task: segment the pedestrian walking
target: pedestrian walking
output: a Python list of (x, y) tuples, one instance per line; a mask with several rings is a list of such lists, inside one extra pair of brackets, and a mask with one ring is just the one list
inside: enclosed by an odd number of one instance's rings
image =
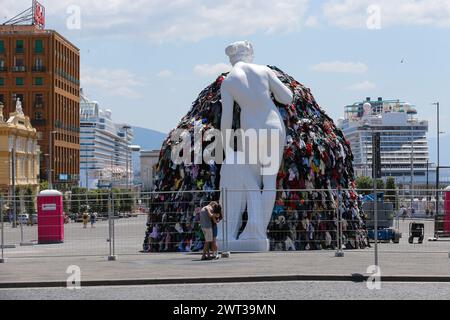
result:
[(93, 212), (90, 214), (90, 218), (91, 228), (95, 228), (95, 226), (97, 215), (97, 214)]
[(87, 212), (86, 212), (82, 214), (84, 215), (82, 217), (83, 221), (83, 228), (86, 229), (87, 227), (88, 222), (89, 220), (89, 216)]
[(407, 215), (407, 210), (403, 204), (400, 209), (400, 212), (399, 213), (403, 220), (404, 221), (406, 219)]

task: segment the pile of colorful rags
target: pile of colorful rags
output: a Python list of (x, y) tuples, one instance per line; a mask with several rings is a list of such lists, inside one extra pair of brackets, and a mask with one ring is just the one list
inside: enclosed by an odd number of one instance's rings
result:
[[(287, 142), (282, 165), (278, 177), (278, 192), (272, 220), (267, 228), (272, 250), (309, 250), (334, 249), (337, 245), (338, 216), (342, 215), (343, 244), (346, 249), (363, 248), (369, 246), (365, 224), (365, 215), (360, 209), (360, 198), (355, 191), (354, 172), (352, 164), (353, 156), (349, 142), (333, 121), (316, 102), (310, 90), (276, 67), (269, 66), (286, 86), (291, 88), (294, 93), (294, 99), (292, 105), (281, 105), (274, 100), (283, 118), (287, 131)], [(221, 165), (213, 162), (197, 164), (175, 164), (171, 158), (173, 144), (171, 132), (162, 147), (155, 177), (155, 192), (149, 200), (150, 211), (143, 248), (145, 252), (178, 251), (200, 251), (203, 244), (203, 236), (199, 228), (197, 214), (200, 208), (213, 200), (219, 200), (220, 173)], [(197, 130), (220, 129), (222, 109), (220, 87), (227, 74), (222, 74), (217, 80), (201, 92), (189, 112), (181, 121), (177, 129), (188, 130), (193, 138)], [(240, 107), (236, 103), (234, 112), (233, 129), (240, 128)], [(203, 151), (207, 146), (210, 142), (204, 142)], [(191, 150), (194, 158), (194, 141)]]

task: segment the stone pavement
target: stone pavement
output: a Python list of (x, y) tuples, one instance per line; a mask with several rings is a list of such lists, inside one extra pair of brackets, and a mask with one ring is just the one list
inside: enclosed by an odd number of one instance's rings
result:
[[(374, 264), (373, 249), (362, 251), (347, 251), (344, 258), (336, 258), (332, 251), (310, 252), (284, 252), (231, 254), (231, 258), (204, 262), (200, 261), (200, 255), (190, 254), (147, 254), (124, 256), (119, 256), (117, 261), (107, 261), (107, 257), (86, 257), (72, 258), (68, 257), (30, 258), (13, 258), (0, 265), (0, 287), (64, 286), (69, 275), (65, 272), (70, 265), (78, 265), (81, 269), (81, 280), (83, 285), (121, 285), (171, 283), (201, 283), (224, 282), (267, 281), (300, 280), (352, 280), (352, 274), (365, 275), (369, 266)], [(399, 281), (450, 281), (450, 259), (448, 253), (431, 253), (417, 252), (400, 253), (384, 252), (380, 255), (380, 266), (384, 280)]]

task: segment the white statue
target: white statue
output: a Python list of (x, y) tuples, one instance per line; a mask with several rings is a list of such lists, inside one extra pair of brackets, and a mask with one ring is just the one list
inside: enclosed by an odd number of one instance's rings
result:
[[(255, 130), (260, 134), (266, 130), (272, 133), (276, 132), (275, 139), (258, 143), (258, 163), (244, 163), (234, 164), (236, 154), (230, 147), (234, 142), (234, 138), (228, 135), (224, 137), (226, 159), (221, 172), (221, 188), (237, 191), (228, 191), (226, 198), (227, 238), (230, 251), (269, 251), (269, 241), (267, 237), (267, 228), (271, 218), (276, 197), (276, 182), (283, 155), (286, 142), (286, 130), (282, 117), (272, 99), (271, 93), (280, 104), (290, 104), (293, 100), (293, 92), (282, 83), (271, 69), (266, 66), (253, 64), (253, 46), (247, 41), (232, 43), (226, 50), (233, 68), (222, 84), (221, 88), (222, 102), (222, 120), (221, 124), (222, 136), (228, 130), (232, 129), (233, 109), (236, 101), (241, 108), (241, 130)], [(248, 212), (248, 222), (242, 234), (238, 237), (239, 229), (242, 223), (242, 215), (246, 208)], [(264, 155), (269, 156), (276, 166), (269, 171), (265, 169), (268, 161), (263, 161)], [(246, 157), (254, 156), (249, 149), (245, 147)], [(222, 237), (220, 225), (219, 238)], [(274, 150), (276, 154), (267, 153)]]
[(19, 115), (24, 115), (22, 107), (22, 102), (21, 104), (20, 98), (17, 98), (16, 103), (16, 113), (21, 114)]
[(0, 100), (0, 122), (3, 122), (4, 121), (4, 117), (3, 112), (4, 106), (2, 102)]

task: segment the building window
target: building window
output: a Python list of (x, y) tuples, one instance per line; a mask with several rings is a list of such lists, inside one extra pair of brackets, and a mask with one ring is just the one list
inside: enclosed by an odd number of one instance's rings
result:
[(17, 77), (16, 80), (16, 85), (19, 86), (23, 86), (24, 84), (24, 78), (22, 77)]
[(4, 78), (0, 78), (0, 86), (4, 86), (5, 81)]
[(34, 84), (38, 86), (42, 86), (43, 84), (43, 78), (41, 77), (36, 77), (38, 78), (34, 78)]
[(26, 71), (24, 63), (24, 60), (21, 58), (14, 57), (14, 64), (13, 71), (16, 72), (24, 72)]
[(0, 40), (0, 54), (3, 54), (5, 52), (4, 45), (4, 40)]
[(43, 67), (43, 62), (41, 58), (36, 58), (35, 60), (35, 64), (33, 68), (33, 71), (42, 72), (46, 71), (45, 70), (44, 65)]
[(0, 102), (4, 104), (5, 103), (4, 96), (3, 94), (0, 94)]
[(37, 94), (35, 94), (35, 100), (34, 102), (35, 108), (43, 108), (44, 104), (43, 99), (43, 94), (39, 93)]
[(16, 53), (24, 53), (24, 41), (22, 40), (16, 40)]
[(5, 60), (1, 59), (0, 60), (0, 72), (5, 71), (6, 71)]
[(43, 51), (43, 41), (39, 39), (37, 40), (35, 40), (35, 53), (43, 53), (44, 49)]
[(35, 112), (35, 120), (41, 120), (43, 119), (42, 112)]

